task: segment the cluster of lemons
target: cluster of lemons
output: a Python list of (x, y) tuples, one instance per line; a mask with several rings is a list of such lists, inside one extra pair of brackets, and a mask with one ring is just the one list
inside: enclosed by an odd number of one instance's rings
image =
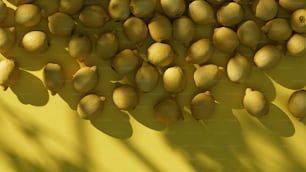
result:
[[(306, 17), (305, 0), (195, 0), (191, 1), (177, 0), (110, 0), (103, 4), (82, 0), (59, 0), (55, 1), (23, 0), (9, 0), (17, 9), (9, 8), (0, 0), (0, 51), (4, 54), (12, 50), (12, 46), (21, 46), (26, 52), (36, 54), (43, 54), (48, 48), (50, 44), (50, 34), (62, 37), (69, 37), (67, 52), (80, 63), (84, 62), (93, 53), (102, 60), (111, 61), (111, 66), (119, 75), (134, 74), (134, 84), (126, 83), (121, 83), (112, 91), (112, 101), (119, 110), (133, 110), (139, 103), (138, 92), (148, 93), (155, 89), (161, 79), (165, 91), (173, 95), (159, 101), (152, 105), (156, 119), (163, 123), (168, 124), (175, 122), (181, 118), (181, 108), (175, 99), (175, 95), (183, 92), (186, 86), (187, 77), (182, 66), (176, 65), (177, 55), (169, 40), (173, 40), (187, 48), (185, 63), (193, 64), (195, 68), (192, 79), (195, 86), (201, 90), (192, 99), (190, 103), (191, 113), (196, 120), (205, 120), (211, 117), (215, 108), (215, 100), (209, 90), (216, 85), (224, 74), (234, 83), (244, 83), (249, 77), (253, 65), (262, 70), (273, 68), (277, 64), (284, 53), (291, 56), (304, 56), (306, 52)], [(78, 103), (77, 110), (81, 118), (90, 119), (103, 113), (105, 97), (90, 92), (97, 86), (99, 79), (96, 66), (84, 66), (73, 74), (73, 88), (84, 95)], [(96, 39), (92, 40), (86, 33), (75, 32), (75, 28), (79, 25), (86, 28), (96, 30), (103, 28), (110, 21), (120, 22), (126, 38), (137, 47), (141, 47), (148, 38), (151, 42), (146, 51), (146, 56), (140, 56), (137, 50), (129, 49), (120, 49), (121, 42), (115, 30), (99, 33)], [(62, 66), (56, 63), (47, 63), (43, 69), (43, 81), (46, 88), (54, 95), (64, 86), (66, 80)], [(252, 115), (259, 116), (267, 114), (269, 110), (269, 106), (263, 92), (250, 88), (246, 88), (243, 103), (246, 110)], [(18, 62), (11, 59), (5, 59), (0, 62), (0, 84), (6, 88), (18, 82), (19, 73)], [(301, 118), (306, 115), (306, 92), (302, 90), (294, 93), (289, 100), (289, 108), (294, 116)], [(225, 66), (219, 66), (208, 62), (216, 51), (220, 51), (231, 56)], [(195, 38), (197, 25), (210, 25), (214, 27), (212, 34), (207, 38)], [(16, 27), (32, 28), (38, 25), (46, 18), (47, 31), (28, 29), (20, 38), (16, 37)], [(243, 49), (237, 49), (240, 45)]]

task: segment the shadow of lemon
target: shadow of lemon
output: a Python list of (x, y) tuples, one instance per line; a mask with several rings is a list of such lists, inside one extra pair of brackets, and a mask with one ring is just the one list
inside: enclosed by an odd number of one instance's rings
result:
[(42, 106), (46, 105), (49, 99), (49, 95), (47, 90), (44, 86), (41, 80), (32, 74), (28, 72), (21, 70), (20, 77), (16, 84), (10, 87), (10, 88), (14, 93), (22, 104), (28, 104), (38, 106)]

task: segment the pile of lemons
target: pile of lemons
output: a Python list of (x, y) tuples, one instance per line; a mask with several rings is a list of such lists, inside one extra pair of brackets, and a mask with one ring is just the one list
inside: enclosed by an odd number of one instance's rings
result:
[[(207, 120), (213, 115), (216, 104), (214, 96), (208, 91), (218, 83), (222, 76), (226, 75), (231, 82), (240, 84), (249, 79), (252, 65), (262, 70), (270, 69), (277, 65), (283, 54), (300, 57), (306, 55), (306, 17), (305, 0), (197, 0), (190, 1), (178, 0), (110, 0), (103, 3), (94, 3), (89, 0), (58, 0), (54, 1), (32, 0), (7, 0), (17, 8), (10, 8), (0, 0), (0, 52), (4, 55), (12, 50), (14, 46), (21, 46), (27, 53), (44, 54), (52, 42), (50, 35), (70, 38), (65, 48), (70, 56), (79, 63), (83, 63), (93, 54), (103, 61), (109, 61), (113, 70), (123, 76), (133, 73), (132, 82), (121, 82), (112, 90), (112, 101), (118, 109), (127, 111), (135, 109), (139, 102), (139, 93), (150, 93), (161, 81), (164, 89), (170, 96), (156, 102), (151, 106), (157, 120), (166, 124), (171, 124), (182, 118), (181, 109), (176, 100), (176, 95), (184, 92), (188, 79), (184, 67), (176, 64), (178, 55), (170, 41), (174, 41), (187, 49), (185, 63), (194, 65), (193, 83), (200, 91), (190, 100), (190, 110), (193, 117), (198, 120)], [(73, 88), (84, 95), (79, 101), (77, 111), (81, 118), (90, 119), (103, 113), (105, 97), (91, 92), (96, 88), (100, 77), (97, 71), (99, 66), (94, 65), (90, 66), (83, 65), (72, 77)], [(261, 116), (269, 113), (269, 105), (262, 91), (247, 87), (242, 101), (244, 107), (251, 115)], [(46, 88), (54, 95), (62, 89), (67, 79), (60, 64), (50, 62), (43, 67), (43, 82)], [(0, 84), (6, 88), (18, 83), (19, 71), (18, 62), (10, 58), (0, 61)], [(102, 29), (110, 22), (118, 22), (130, 44), (136, 47), (135, 49), (121, 48), (122, 41), (114, 28), (103, 33), (97, 32), (97, 36), (93, 39), (84, 32), (78, 32), (76, 28), (81, 27), (93, 31)], [(294, 116), (301, 118), (306, 115), (306, 91), (301, 90), (293, 93), (288, 102), (289, 109)], [(220, 51), (231, 57), (225, 66), (209, 63), (216, 51)], [(207, 37), (198, 38), (195, 36), (199, 25), (203, 26), (208, 25), (213, 27), (213, 32)], [(148, 39), (150, 43), (146, 50), (145, 55), (140, 55), (137, 48), (142, 46)], [(36, 30), (36, 26), (41, 24), (45, 20), (45, 30)], [(15, 27), (27, 28), (25, 33), (20, 34)]]

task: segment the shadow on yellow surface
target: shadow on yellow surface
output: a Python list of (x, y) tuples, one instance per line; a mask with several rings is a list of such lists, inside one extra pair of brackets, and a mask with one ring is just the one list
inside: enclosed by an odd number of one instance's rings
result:
[(304, 75), (306, 68), (305, 63), (306, 65), (306, 58), (304, 57), (299, 57), (283, 56), (280, 62), (273, 70), (267, 71), (267, 74), (274, 80), (281, 85), (289, 89), (301, 89), (305, 87), (306, 82), (306, 78)]
[(269, 115), (258, 119), (247, 114), (243, 110), (239, 110), (239, 113), (233, 114), (232, 110), (221, 106), (212, 119), (204, 123), (192, 121), (183, 122), (173, 126), (169, 127), (165, 134), (165, 136), (171, 147), (176, 150), (182, 150), (185, 154), (186, 159), (196, 171), (246, 171), (250, 172), (265, 171), (270, 171), (267, 169), (277, 169), (280, 171), (304, 171), (306, 168), (301, 162), (296, 161), (295, 157), (288, 149), (287, 144), (282, 141), (281, 137), (289, 137), (293, 135), (295, 131), (294, 126), (285, 114), (280, 110), (276, 106), (272, 105)]
[[(93, 93), (106, 97), (105, 108), (103, 114), (97, 118), (87, 121), (79, 119), (76, 112), (76, 108), (79, 101), (84, 95), (75, 91), (71, 82), (72, 75), (82, 66), (65, 51), (69, 39), (52, 35), (50, 39), (50, 46), (48, 51), (42, 55), (26, 53), (18, 44), (10, 53), (4, 54), (7, 58), (15, 59), (23, 70), (21, 77), (17, 84), (5, 92), (0, 93), (0, 162), (0, 171), (11, 172), (117, 172), (125, 171), (142, 172), (209, 172), (237, 171), (256, 172), (297, 172), (306, 171), (306, 133), (305, 120), (299, 121), (290, 114), (287, 107), (287, 102), (290, 95), (295, 89), (305, 88), (306, 80), (304, 76), (306, 63), (306, 58), (283, 56), (279, 64), (271, 70), (263, 71), (253, 67), (250, 78), (245, 84), (230, 83), (225, 74), (221, 80), (211, 91), (217, 102), (216, 111), (212, 118), (204, 122), (194, 120), (190, 114), (189, 105), (192, 98), (195, 94), (202, 91), (194, 87), (193, 78), (194, 66), (185, 62), (187, 48), (171, 40), (170, 43), (178, 55), (174, 65), (180, 65), (184, 70), (188, 79), (185, 91), (176, 97), (183, 110), (184, 120), (170, 126), (162, 125), (153, 118), (153, 106), (160, 98), (171, 96), (163, 90), (162, 81), (152, 93), (139, 93), (139, 104), (136, 109), (128, 112), (118, 110), (112, 102), (112, 91), (116, 86), (112, 81), (123, 79), (111, 67), (111, 60), (101, 60), (93, 56), (84, 61), (87, 66), (98, 65), (99, 83)], [(50, 97), (41, 80), (41, 69), (47, 62), (56, 62), (63, 66), (67, 80), (63, 89), (55, 96)], [(242, 100), (246, 86), (262, 91), (269, 101), (270, 110), (268, 115), (257, 118), (248, 114), (242, 105)], [(111, 22), (102, 30), (86, 30), (81, 25), (78, 31), (103, 33), (115, 27), (122, 43), (120, 49), (129, 48), (135, 48), (128, 42), (124, 36), (120, 22)], [(197, 26), (197, 38), (209, 37), (213, 30), (212, 26)], [(212, 62), (224, 67), (228, 60), (229, 56), (216, 51)], [(145, 55), (147, 47), (153, 41), (149, 39), (140, 48), (140, 54)], [(18, 41), (26, 30), (21, 29)], [(44, 23), (37, 27), (45, 30)], [(95, 4), (95, 0), (86, 2)], [(91, 33), (90, 37), (98, 36)]]
[[(43, 125), (35, 123), (29, 118), (31, 114), (27, 114), (19, 110), (13, 109), (5, 104), (4, 102), (0, 101), (1, 109), (10, 115), (1, 116), (1, 120), (2, 126), (6, 126), (7, 131), (1, 133), (0, 138), (0, 154), (6, 158), (2, 159), (6, 165), (11, 166), (10, 170), (15, 171), (37, 172), (50, 171), (66, 172), (69, 171), (83, 172), (88, 171), (88, 167), (90, 164), (89, 156), (84, 148), (80, 143), (75, 144), (66, 139), (65, 136), (54, 132), (47, 127), (43, 127)], [(55, 140), (60, 143), (63, 149), (68, 149), (74, 152), (78, 157), (75, 157), (83, 160), (80, 162), (74, 162), (70, 159), (59, 155), (51, 149), (46, 142), (45, 137), (51, 140)], [(85, 142), (80, 137), (79, 141)], [(0, 170), (4, 170), (2, 165)]]
[(111, 105), (108, 104), (107, 111), (107, 112), (103, 114), (103, 117), (91, 120), (91, 124), (97, 129), (106, 134), (116, 138), (122, 139), (126, 139), (131, 137), (133, 133), (132, 127), (129, 120), (129, 116), (126, 114), (120, 111), (115, 107)]
[[(193, 95), (198, 92), (191, 79), (186, 88), (186, 92), (177, 96), (179, 102), (184, 111), (185, 120), (167, 127), (157, 122), (153, 117), (153, 104), (162, 97), (167, 96), (160, 84), (147, 100), (147, 93), (140, 93), (140, 102), (135, 110), (128, 112), (119, 111), (112, 102), (112, 90), (117, 84), (104, 84), (114, 79), (118, 79), (122, 77), (115, 74), (109, 66), (108, 61), (104, 62), (100, 61), (95, 62), (99, 67), (100, 80), (97, 88), (94, 92), (107, 98), (104, 112), (101, 116), (90, 121), (90, 126), (86, 125), (87, 129), (80, 127), (86, 122), (78, 121), (74, 131), (91, 135), (87, 146), (92, 145), (92, 152), (82, 148), (81, 143), (72, 143), (65, 141), (65, 137), (72, 133), (67, 131), (57, 134), (50, 132), (42, 127), (46, 121), (31, 121), (33, 116), (23, 113), (24, 106), (18, 105), (17, 109), (12, 110), (12, 104), (21, 103), (36, 107), (45, 105), (45, 114), (37, 114), (36, 109), (31, 109), (32, 114), (46, 116), (53, 115), (57, 117), (69, 115), (64, 113), (53, 114), (52, 109), (57, 107), (48, 105), (50, 99), (66, 104), (71, 111), (77, 116), (75, 112), (77, 104), (83, 94), (78, 93), (72, 88), (71, 80), (67, 80), (64, 88), (59, 92), (57, 97), (49, 97), (39, 77), (26, 71), (22, 71), (21, 78), (16, 85), (10, 88), (19, 101), (10, 98), (11, 105), (7, 105), (1, 102), (1, 110), (7, 114), (2, 117), (14, 127), (16, 131), (9, 137), (17, 137), (13, 140), (22, 140), (22, 144), (30, 150), (34, 149), (36, 153), (19, 151), (22, 147), (15, 144), (11, 145), (12, 140), (3, 141), (1, 148), (2, 154), (5, 158), (5, 163), (16, 171), (51, 171), (55, 169), (60, 172), (69, 171), (94, 171), (98, 169), (107, 169), (111, 171), (117, 171), (101, 165), (90, 167), (91, 163), (99, 164), (100, 161), (112, 162), (104, 157), (100, 159), (101, 155), (96, 155), (95, 150), (106, 151), (105, 156), (112, 156), (111, 152), (116, 152), (115, 147), (107, 152), (108, 147), (99, 148), (102, 142), (112, 141), (120, 144), (127, 153), (117, 152), (115, 157), (122, 156), (120, 163), (125, 164), (122, 168), (141, 169), (140, 167), (134, 167), (133, 163), (140, 164), (145, 167), (146, 171), (168, 171), (169, 167), (161, 167), (162, 160), (154, 160), (150, 157), (166, 156), (163, 151), (172, 151), (173, 155), (169, 155), (172, 159), (168, 161), (168, 166), (174, 166), (172, 171), (179, 169), (186, 169), (183, 171), (255, 171), (290, 171), (297, 172), (306, 170), (306, 166), (302, 162), (306, 151), (303, 146), (306, 131), (304, 121), (299, 121), (291, 116), (288, 112), (286, 105), (289, 96), (293, 88), (302, 88), (305, 81), (301, 75), (296, 75), (303, 70), (304, 58), (298, 58), (290, 66), (283, 67), (284, 63), (288, 64), (284, 58), (278, 68), (263, 72), (253, 67), (250, 79), (244, 84), (232, 83), (224, 76), (218, 85), (210, 90), (218, 103), (216, 111), (212, 119), (202, 122), (194, 120), (188, 110), (189, 103)], [(258, 118), (251, 116), (243, 109), (242, 98), (246, 87), (251, 87), (263, 91), (270, 104), (270, 111), (268, 115)], [(142, 148), (134, 145), (137, 139), (150, 139), (160, 140), (156, 145), (150, 142), (141, 144)], [(192, 78), (192, 66), (187, 65), (183, 68), (188, 71), (186, 75)], [(73, 154), (73, 156), (61, 156), (57, 149), (66, 149), (67, 154)], [(290, 85), (290, 76), (289, 68), (298, 85)], [(61, 148), (47, 145), (46, 140), (60, 144)], [(83, 136), (74, 138), (79, 142), (88, 142)], [(1, 133), (1, 142), (8, 137), (6, 133)], [(66, 119), (65, 123), (70, 124), (75, 122)], [(157, 149), (148, 155), (148, 149)], [(138, 135), (145, 129), (146, 135)], [(60, 127), (64, 130), (68, 127), (64, 125)], [(131, 156), (137, 159), (134, 161), (130, 160)], [(183, 162), (182, 164), (175, 166), (177, 162)], [(302, 68), (295, 69), (295, 64)], [(100, 141), (101, 136), (107, 140)], [(51, 163), (52, 168), (48, 169)], [(127, 165), (123, 161), (131, 164)]]
[[(195, 121), (188, 112), (188, 103), (191, 98), (192, 94), (178, 96), (179, 102), (187, 109), (184, 113), (185, 120), (171, 126), (166, 127), (158, 123), (147, 109), (152, 107), (144, 106), (152, 103), (164, 94), (156, 95), (156, 99), (150, 100), (140, 97), (140, 106), (136, 109), (127, 113), (118, 110), (111, 101), (111, 92), (100, 91), (107, 99), (105, 112), (99, 117), (90, 121), (90, 125), (82, 129), (81, 124), (75, 127), (76, 132), (89, 134), (97, 132), (89, 128), (93, 128), (102, 133), (87, 137), (93, 137), (88, 145), (98, 142), (99, 144), (92, 147), (92, 151), (80, 148), (80, 142), (75, 148), (69, 148), (76, 143), (65, 142), (65, 137), (71, 134), (65, 125), (61, 126), (63, 133), (52, 133), (42, 126), (49, 121), (45, 117), (53, 115), (58, 118), (69, 115), (65, 113), (57, 114), (52, 113), (53, 106), (49, 105), (48, 99), (66, 103), (71, 110), (75, 111), (77, 102), (82, 95), (74, 93), (68, 83), (58, 97), (49, 97), (38, 77), (24, 71), (20, 82), (23, 87), (17, 85), (11, 88), (12, 94), (17, 97), (19, 101), (9, 98), (12, 104), (7, 105), (1, 101), (1, 111), (7, 115), (1, 117), (1, 123), (8, 122), (16, 131), (8, 136), (4, 131), (0, 134), (2, 143), (1, 150), (8, 166), (15, 168), (13, 171), (25, 170), (30, 171), (48, 171), (48, 165), (53, 164), (51, 168), (61, 172), (68, 171), (94, 171), (91, 169), (106, 169), (102, 167), (88, 168), (92, 161), (98, 163), (103, 160), (108, 162), (104, 157), (100, 160), (99, 155), (95, 155), (95, 149), (103, 151), (110, 148), (105, 147), (99, 148), (100, 142), (99, 137), (107, 138), (104, 142), (114, 141), (119, 143), (128, 153), (116, 152), (117, 156), (123, 156), (121, 160), (136, 157), (137, 163), (141, 164), (151, 171), (168, 171), (159, 165), (160, 161), (151, 159), (151, 155), (146, 153), (147, 149), (156, 149), (155, 156), (165, 156), (163, 150), (171, 150), (177, 154), (172, 155), (169, 164), (174, 166), (181, 158), (184, 165), (180, 165), (176, 168), (185, 166), (186, 171), (268, 171), (272, 169), (279, 171), (306, 171), (303, 160), (305, 149), (300, 146), (305, 144), (305, 135), (306, 131), (304, 121), (299, 121), (291, 117), (286, 108), (286, 104), (290, 91), (279, 93), (273, 82), (263, 73), (255, 71), (253, 75), (256, 81), (249, 81), (255, 88), (262, 89), (270, 102), (270, 111), (268, 115), (258, 118), (251, 116), (242, 108), (241, 99), (246, 85), (238, 85), (230, 82), (224, 77), (212, 91), (218, 102), (217, 108), (213, 118), (204, 122)], [(17, 109), (12, 110), (12, 105), (19, 102), (25, 104), (29, 104), (36, 107), (45, 105), (45, 114), (40, 114), (32, 108), (32, 115), (22, 112), (23, 106), (19, 105)], [(141, 145), (145, 151), (134, 145), (134, 139), (160, 139), (157, 145), (149, 142)], [(73, 157), (63, 157), (57, 153), (57, 149), (67, 149), (68, 154), (75, 152)], [(47, 146), (46, 140), (60, 144), (62, 148)], [(11, 144), (12, 140), (5, 141), (8, 137), (14, 137), (14, 141), (22, 140), (20, 144)], [(32, 121), (35, 115), (41, 115), (41, 121)], [(37, 153), (29, 152), (23, 152), (24, 146)], [(87, 141), (82, 137), (77, 137), (77, 142)], [(141, 129), (150, 134), (144, 135), (136, 135), (142, 133)], [(72, 121), (65, 119), (66, 125), (71, 125)], [(35, 83), (35, 87), (28, 86), (30, 81)], [(3, 125), (6, 130), (11, 130), (7, 125)], [(112, 156), (109, 151), (105, 156)], [(79, 124), (84, 122), (75, 119)], [(82, 159), (82, 163), (74, 159)], [(277, 97), (285, 93), (284, 97)], [(139, 169), (136, 167), (129, 167), (133, 169)], [(279, 102), (274, 103), (277, 98)], [(134, 127), (140, 124), (139, 128)], [(192, 89), (187, 86), (187, 90)], [(57, 123), (53, 123), (56, 128)]]
[(43, 106), (47, 104), (49, 97), (48, 91), (45, 88), (41, 80), (34, 75), (28, 72), (21, 70), (20, 77), (16, 84), (11, 87), (10, 88), (18, 98), (20, 102), (20, 103), (33, 105), (36, 106)]
[(269, 132), (273, 133), (273, 135), (281, 137), (288, 137), (292, 136), (295, 132), (295, 129), (292, 123), (288, 117), (280, 108), (273, 104), (270, 104), (270, 110), (269, 115), (267, 115), (263, 117), (258, 119), (262, 124), (262, 125), (266, 127)]

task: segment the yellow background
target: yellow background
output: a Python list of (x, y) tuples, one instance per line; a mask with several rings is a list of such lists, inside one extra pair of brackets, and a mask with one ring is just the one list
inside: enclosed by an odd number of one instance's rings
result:
[[(268, 172), (274, 171), (281, 172), (293, 172), (306, 171), (306, 133), (305, 120), (300, 121), (290, 115), (287, 106), (287, 101), (291, 93), (295, 90), (304, 88), (306, 81), (305, 73), (306, 69), (306, 57), (295, 57), (283, 56), (279, 64), (273, 69), (266, 71), (261, 71), (253, 67), (250, 79), (244, 84), (237, 84), (229, 82), (224, 74), (219, 84), (211, 90), (218, 104), (212, 118), (204, 122), (195, 121), (191, 116), (188, 109), (188, 105), (193, 95), (197, 92), (192, 81), (193, 66), (183, 63), (186, 55), (186, 48), (174, 42), (170, 42), (178, 55), (176, 64), (183, 67), (189, 80), (185, 91), (177, 96), (185, 119), (167, 127), (154, 120), (152, 113), (152, 107), (155, 102), (167, 94), (163, 92), (161, 82), (156, 90), (149, 94), (140, 94), (140, 103), (135, 111), (127, 112), (118, 111), (112, 103), (111, 92), (115, 85), (111, 80), (118, 80), (123, 77), (113, 72), (108, 61), (101, 61), (93, 55), (86, 61), (86, 65), (98, 65), (100, 79), (98, 87), (93, 92), (107, 98), (103, 114), (99, 117), (90, 121), (80, 119), (75, 110), (78, 100), (83, 96), (75, 91), (71, 85), (71, 76), (81, 66), (69, 57), (65, 49), (68, 39), (50, 35), (51, 44), (48, 51), (43, 54), (28, 54), (18, 45), (9, 53), (5, 54), (6, 57), (15, 59), (22, 70), (21, 78), (17, 83), (6, 91), (0, 91), (0, 171), (7, 172), (38, 172), (42, 171), (51, 172), (121, 172), (125, 171), (142, 172), (158, 171), (165, 172), (231, 171)], [(41, 80), (42, 66), (48, 62), (56, 62), (64, 66), (67, 81), (65, 87), (57, 95), (53, 96), (45, 89)], [(268, 115), (258, 118), (249, 115), (242, 107), (241, 100), (246, 87), (250, 87), (263, 91), (270, 104), (270, 111)], [(84, 30), (88, 33), (102, 33), (116, 27), (122, 43), (121, 48), (132, 48), (119, 27), (120, 23), (113, 22), (108, 24), (104, 30)], [(212, 62), (223, 66), (229, 57), (217, 51), (213, 58)], [(212, 27), (197, 27), (197, 37), (209, 37)], [(145, 50), (151, 41), (149, 39), (141, 48), (140, 54), (145, 54)], [(35, 29), (45, 29), (46, 19)], [(26, 30), (18, 28), (19, 38)], [(97, 35), (90, 34), (92, 39)], [(81, 32), (86, 28), (80, 27)]]

